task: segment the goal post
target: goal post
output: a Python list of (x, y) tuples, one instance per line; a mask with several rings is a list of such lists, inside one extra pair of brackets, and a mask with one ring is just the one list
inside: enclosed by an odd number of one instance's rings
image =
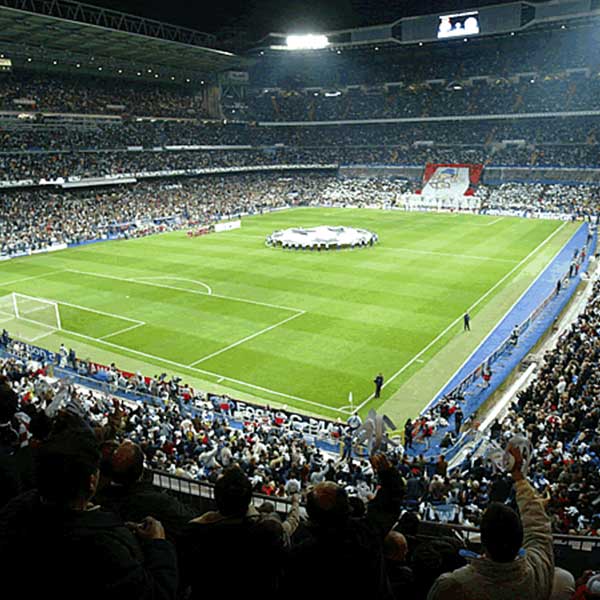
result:
[(31, 339), (32, 335), (37, 338), (41, 327), (45, 333), (61, 330), (62, 326), (59, 307), (57, 302), (13, 292), (13, 293), (0, 297), (0, 327), (9, 329), (11, 334), (26, 339)]

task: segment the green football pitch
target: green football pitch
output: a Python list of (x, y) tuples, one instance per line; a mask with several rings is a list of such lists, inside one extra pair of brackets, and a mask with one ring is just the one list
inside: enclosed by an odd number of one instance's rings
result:
[[(576, 225), (550, 221), (465, 215), (412, 213), (354, 209), (300, 208), (243, 219), (242, 229), (194, 239), (179, 231), (137, 240), (108, 242), (0, 263), (0, 297), (15, 293), (56, 302), (62, 327), (59, 331), (34, 322), (50, 318), (45, 308), (28, 322), (13, 319), (4, 311), (0, 316), (0, 325), (54, 351), (62, 343), (77, 350), (79, 357), (151, 375), (163, 372), (181, 375), (185, 381), (204, 390), (344, 420), (354, 407), (363, 412), (386, 403), (383, 410), (398, 420), (418, 413), (486, 335), (575, 231)], [(286, 251), (265, 246), (265, 236), (282, 227), (344, 225), (370, 229), (379, 234), (380, 244), (373, 248), (324, 252)], [(372, 400), (373, 378), (382, 371), (386, 383), (380, 400)], [(472, 333), (462, 333), (462, 315), (468, 308), (472, 316)]]

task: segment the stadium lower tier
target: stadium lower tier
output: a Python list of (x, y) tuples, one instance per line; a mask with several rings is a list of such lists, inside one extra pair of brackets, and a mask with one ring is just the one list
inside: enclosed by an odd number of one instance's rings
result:
[[(328, 172), (313, 171), (306, 174), (287, 172), (278, 173), (234, 174), (175, 180), (163, 179), (94, 190), (53, 190), (46, 188), (5, 191), (0, 198), (0, 206), (4, 219), (0, 220), (0, 256), (11, 256), (38, 251), (48, 247), (116, 237), (134, 237), (180, 228), (194, 230), (214, 222), (241, 214), (252, 214), (287, 206), (328, 205), (404, 207), (404, 199), (419, 187), (421, 183), (402, 179), (374, 178), (341, 178)], [(476, 204), (482, 212), (506, 211), (521, 215), (530, 214), (590, 216), (596, 214), (600, 191), (599, 187), (537, 184), (504, 184), (496, 186), (479, 186), (475, 198)]]

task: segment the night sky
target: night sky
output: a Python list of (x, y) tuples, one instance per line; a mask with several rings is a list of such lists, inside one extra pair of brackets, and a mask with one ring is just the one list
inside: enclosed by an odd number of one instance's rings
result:
[(217, 34), (229, 28), (245, 31), (250, 39), (258, 40), (269, 32), (288, 32), (323, 31), (386, 23), (405, 16), (440, 12), (508, 2), (513, 0), (392, 0), (216, 0), (209, 2), (193, 0), (88, 0), (88, 4), (105, 7)]

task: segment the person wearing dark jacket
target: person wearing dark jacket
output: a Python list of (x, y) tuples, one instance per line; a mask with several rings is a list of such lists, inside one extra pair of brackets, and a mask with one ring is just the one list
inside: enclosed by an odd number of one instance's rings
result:
[(404, 428), (404, 438), (405, 448), (411, 448), (412, 450), (413, 444), (413, 424), (410, 418), (406, 422)]
[(384, 551), (385, 555), (386, 569), (393, 593), (396, 600), (402, 600), (413, 597), (414, 576), (412, 570), (407, 563), (408, 546), (407, 541), (404, 535), (396, 531), (391, 531), (386, 537), (384, 543)]
[(14, 419), (18, 404), (18, 398), (12, 389), (4, 382), (0, 382), (0, 508), (22, 491), (21, 477), (17, 457), (19, 446), (18, 428)]
[(375, 388), (374, 398), (379, 398), (381, 393), (381, 390), (383, 386), (384, 380), (382, 373), (379, 373), (374, 380)]
[(97, 484), (100, 455), (97, 442), (91, 430), (82, 421), (80, 426), (53, 433), (35, 452), (37, 489), (14, 498), (0, 513), (0, 563), (4, 572), (19, 585), (22, 594), (29, 598), (49, 598), (99, 600), (151, 600), (170, 600), (176, 597), (178, 576), (175, 550), (171, 543), (166, 541), (162, 525), (150, 517), (140, 524), (127, 526), (115, 515), (90, 504)]
[(203, 600), (207, 598), (252, 598), (259, 597), (263, 600), (269, 600), (278, 597), (285, 553), (285, 530), (280, 520), (260, 513), (251, 504), (252, 486), (247, 477), (237, 465), (226, 469), (216, 482), (214, 491), (217, 511), (210, 511), (190, 521), (178, 542), (181, 569), (182, 589), (191, 591), (191, 600)]
[(144, 455), (140, 446), (130, 441), (126, 440), (116, 447), (107, 461), (107, 474), (111, 482), (100, 494), (95, 497), (95, 501), (105, 509), (113, 511), (125, 521), (140, 522), (147, 516), (153, 517), (163, 524), (168, 539), (174, 542), (183, 531), (186, 525), (195, 515), (194, 511), (183, 504), (173, 497), (155, 488), (150, 481), (144, 480)]
[(292, 545), (285, 575), (283, 596), (288, 600), (298, 600), (313, 596), (321, 598), (376, 598), (380, 600), (391, 600), (393, 595), (386, 571), (383, 549), (384, 539), (398, 518), (403, 492), (403, 488), (398, 471), (391, 467), (384, 455), (375, 455), (371, 460), (381, 486), (375, 497), (368, 505), (365, 517), (357, 519), (350, 516), (349, 503), (344, 488), (331, 482), (320, 483), (308, 494), (306, 507), (309, 518), (309, 523), (301, 540)]

